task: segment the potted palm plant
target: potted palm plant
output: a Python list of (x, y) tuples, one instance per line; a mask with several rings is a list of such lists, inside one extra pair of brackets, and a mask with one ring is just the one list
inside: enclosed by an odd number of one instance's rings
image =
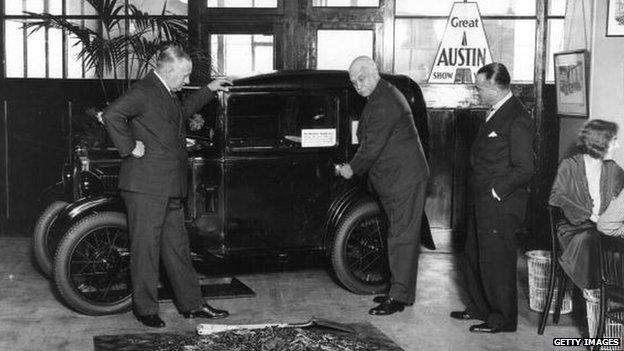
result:
[[(25, 12), (30, 18), (24, 24), (31, 34), (44, 28), (60, 29), (75, 39), (79, 50), (76, 59), (81, 60), (87, 70), (92, 70), (95, 76), (99, 80), (104, 100), (107, 105), (111, 98), (121, 95), (133, 81), (141, 78), (154, 66), (157, 53), (162, 47), (173, 44), (184, 47), (190, 54), (199, 69), (195, 73), (200, 80), (206, 80), (211, 74), (208, 56), (201, 49), (189, 46), (187, 20), (167, 16), (167, 1), (165, 1), (160, 16), (151, 16), (123, 0), (85, 0), (94, 9), (99, 29), (95, 30), (59, 15)], [(90, 147), (97, 147), (105, 144), (106, 134), (93, 117), (97, 118), (100, 123), (101, 108), (89, 108), (82, 117), (78, 116), (74, 122), (76, 134), (72, 138), (75, 142)], [(115, 92), (111, 92), (106, 88), (112, 85), (103, 83), (106, 77), (113, 78)], [(120, 78), (118, 71), (126, 72)]]

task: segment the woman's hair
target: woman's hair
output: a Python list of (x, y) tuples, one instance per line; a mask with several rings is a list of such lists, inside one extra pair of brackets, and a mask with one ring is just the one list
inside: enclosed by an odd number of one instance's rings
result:
[(579, 138), (577, 146), (580, 152), (584, 154), (587, 154), (593, 158), (602, 159), (608, 150), (609, 145), (611, 141), (617, 134), (618, 130), (618, 126), (616, 123), (598, 119), (592, 119), (585, 124), (579, 133)]

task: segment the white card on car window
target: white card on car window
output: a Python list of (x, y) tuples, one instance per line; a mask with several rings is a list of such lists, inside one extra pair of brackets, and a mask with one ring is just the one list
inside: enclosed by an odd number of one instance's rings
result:
[(336, 145), (336, 129), (301, 129), (301, 141), (302, 147), (330, 147)]
[(359, 123), (359, 121), (357, 120), (352, 120), (351, 123), (351, 143), (353, 144), (357, 144), (359, 143), (357, 135), (357, 131)]

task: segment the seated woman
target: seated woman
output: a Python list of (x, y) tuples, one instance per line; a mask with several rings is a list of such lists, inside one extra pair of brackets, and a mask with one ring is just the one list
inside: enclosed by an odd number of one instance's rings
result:
[(587, 122), (580, 132), (577, 146), (579, 153), (561, 161), (551, 192), (549, 204), (561, 208), (567, 220), (557, 224), (557, 232), (562, 251), (560, 259), (561, 266), (574, 283), (581, 289), (595, 289), (599, 286), (598, 235), (596, 223), (614, 196), (618, 194), (624, 184), (624, 172), (612, 159), (614, 150), (619, 146), (616, 135), (618, 128), (616, 123), (595, 119)]

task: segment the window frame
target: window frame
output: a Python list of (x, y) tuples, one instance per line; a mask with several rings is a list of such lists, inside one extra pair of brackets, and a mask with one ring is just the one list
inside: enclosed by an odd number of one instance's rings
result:
[[(339, 93), (332, 91), (305, 90), (287, 89), (264, 89), (260, 90), (247, 87), (239, 87), (223, 93), (223, 110), (221, 114), (223, 119), (223, 137), (226, 154), (237, 154), (251, 152), (255, 153), (260, 152), (285, 153), (293, 154), (310, 153), (316, 153), (320, 151), (326, 151), (335, 150), (340, 147), (340, 134), (341, 130), (340, 125), (341, 108), (340, 104), (341, 96)], [(334, 123), (336, 131), (336, 137), (334, 146), (320, 147), (304, 147), (281, 146), (278, 139), (276, 145), (266, 145), (234, 146), (230, 145), (230, 133), (229, 99), (233, 96), (254, 96), (252, 95), (285, 96), (300, 96), (313, 95), (326, 96), (331, 98), (335, 112), (334, 119)], [(283, 139), (280, 123), (278, 132), (280, 139)]]
[[(277, 0), (277, 7), (273, 8), (253, 7), (207, 7), (208, 0), (199, 0), (197, 6), (200, 6), (201, 18), (212, 17), (218, 18), (225, 16), (239, 16), (243, 17), (252, 15), (254, 16), (261, 15), (284, 15), (284, 0)], [(189, 4), (189, 12), (191, 12), (191, 4)]]
[[(314, 29), (314, 36), (315, 50), (313, 55), (314, 59), (314, 65), (315, 69), (318, 69), (319, 53), (318, 49), (319, 47), (319, 37), (318, 35), (319, 31), (368, 31), (372, 32), (372, 59), (376, 60), (382, 55), (378, 43), (378, 37), (380, 36), (381, 26), (378, 24), (373, 23), (366, 25), (359, 24), (343, 25), (330, 24), (324, 25), (320, 25)], [(347, 65), (342, 69), (347, 70)]]
[[(543, 14), (540, 14), (539, 6), (536, 6), (535, 15), (521, 15), (517, 16), (513, 15), (481, 15), (481, 20), (531, 20), (535, 21), (535, 31), (537, 31), (539, 21)], [(393, 24), (395, 28), (398, 20), (404, 19), (415, 20), (421, 19), (436, 20), (448, 20), (448, 15), (445, 16), (441, 15), (406, 15), (404, 14), (400, 15), (396, 14), (396, 7), (393, 13)], [(546, 31), (548, 31), (548, 23), (554, 19), (564, 19), (566, 15), (550, 15), (549, 5), (552, 0), (547, 0), (547, 3), (545, 11), (546, 25)], [(396, 57), (397, 47), (395, 44), (396, 32), (393, 34), (392, 71), (396, 73)], [(531, 80), (512, 80), (512, 84), (533, 84), (536, 77), (532, 76)], [(551, 84), (555, 82), (546, 81), (547, 83)], [(535, 55), (539, 54), (534, 49)], [(418, 83), (427, 83), (427, 81)], [(545, 43), (545, 45), (549, 45), (549, 43)], [(489, 35), (486, 32), (486, 37)], [(482, 12), (480, 7), (479, 10)]]
[(310, 5), (314, 8), (334, 9), (338, 10), (363, 9), (378, 9), (381, 7), (383, 0), (377, 0), (378, 4), (377, 6), (328, 6), (314, 5), (314, 0), (310, 0)]
[[(49, 50), (48, 36), (49, 28), (44, 29), (46, 42), (44, 43), (46, 52), (45, 69), (46, 73), (45, 77), (27, 77), (28, 59), (28, 52), (27, 47), (28, 37), (26, 29), (22, 29), (23, 40), (24, 44), (23, 53), (23, 73), (21, 77), (8, 77), (8, 79), (44, 79), (48, 80), (73, 79), (81, 80), (98, 79), (97, 77), (88, 77), (84, 75), (87, 73), (83, 60), (81, 77), (68, 77), (69, 45), (68, 35), (64, 30), (62, 36), (62, 73), (61, 77), (50, 77), (50, 63), (48, 57), (50, 49)], [(0, 74), (0, 79), (6, 79), (6, 44), (5, 40), (6, 26), (7, 21), (20, 21), (38, 18), (22, 14), (20, 15), (5, 15), (5, 2), (10, 0), (2, 0), (0, 3), (0, 44), (4, 54), (2, 68)], [(63, 2), (61, 8), (62, 14), (54, 15), (67, 20), (81, 21), (80, 23), (90, 20), (98, 22), (99, 18), (97, 15), (67, 15), (67, 0), (59, 0)], [(182, 19), (188, 22), (189, 15), (149, 15), (149, 18), (159, 18)], [(127, 31), (129, 20), (134, 16), (130, 16), (127, 11), (122, 15), (116, 16), (114, 18), (123, 19)], [(124, 77), (119, 77), (116, 79), (125, 79), (130, 74), (127, 59), (126, 64), (122, 69), (124, 72)], [(59, 1), (57, 0), (44, 0), (44, 12), (47, 12), (49, 8), (49, 1)], [(122, 0), (125, 5), (129, 5), (129, 0)], [(114, 78), (104, 78), (104, 80), (114, 80)], [(98, 28), (101, 28), (101, 24), (97, 23)], [(80, 3), (85, 6), (84, 0)]]
[[(202, 23), (199, 30), (203, 33), (201, 46), (207, 49), (208, 54), (212, 52), (212, 44), (211, 39), (212, 35), (233, 35), (237, 34), (256, 35), (269, 35), (273, 36), (273, 71), (282, 67), (282, 62), (281, 47), (282, 43), (281, 38), (281, 31), (278, 26), (272, 23), (260, 22), (255, 22), (251, 23)], [(211, 68), (213, 64), (213, 58), (211, 54), (209, 58)]]

